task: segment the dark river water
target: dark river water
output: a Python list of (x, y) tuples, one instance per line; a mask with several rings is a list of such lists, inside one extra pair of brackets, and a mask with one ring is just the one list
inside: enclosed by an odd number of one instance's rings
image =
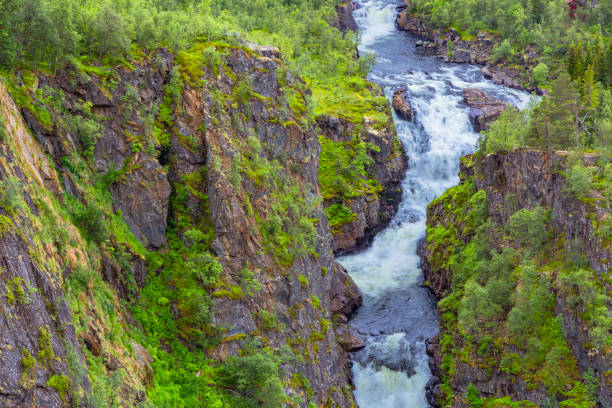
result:
[(424, 50), (415, 47), (417, 39), (397, 30), (394, 23), (398, 2), (391, 0), (358, 1), (354, 12), (361, 33), (360, 54), (375, 53), (378, 59), (369, 76), (371, 80), (383, 86), (386, 96), (390, 99), (394, 90), (403, 87), (409, 89), (411, 103), (417, 114), (412, 123), (395, 118), (395, 126), (409, 158), (409, 168), (403, 181), (403, 199), (397, 214), (388, 228), (377, 235), (371, 247), (362, 252), (339, 259), (363, 292), (365, 302), (351, 322), (351, 326), (366, 339), (366, 347), (353, 355), (354, 392), (359, 408), (417, 408), (428, 407), (425, 396), (425, 386), (430, 377), (424, 342), (438, 333), (439, 323), (435, 301), (427, 289), (421, 287), (422, 275), (416, 250), (418, 241), (425, 235), (426, 205), (448, 188), (458, 183), (459, 157), (475, 151), (478, 135), (472, 129), (468, 119), (469, 110), (462, 102), (464, 87), (475, 87), (522, 108), (528, 106), (529, 94), (498, 86), (484, 78), (478, 67), (462, 64), (449, 64), (436, 57), (424, 55)]

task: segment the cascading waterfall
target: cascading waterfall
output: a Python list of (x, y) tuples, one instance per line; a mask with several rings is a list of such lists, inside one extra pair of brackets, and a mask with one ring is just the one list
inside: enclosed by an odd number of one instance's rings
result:
[(477, 66), (444, 64), (440, 59), (419, 53), (415, 46), (416, 39), (397, 31), (395, 27), (396, 3), (392, 0), (359, 1), (354, 14), (360, 29), (360, 54), (373, 53), (377, 55), (377, 65), (371, 70), (370, 79), (383, 86), (386, 96), (390, 99), (394, 90), (405, 86), (409, 91), (411, 104), (417, 113), (412, 123), (395, 118), (396, 129), (409, 157), (409, 168), (403, 182), (403, 199), (397, 214), (387, 229), (377, 235), (369, 249), (340, 259), (364, 294), (364, 303), (350, 325), (365, 338), (366, 347), (353, 355), (354, 392), (359, 408), (420, 408), (429, 406), (426, 400), (425, 387), (431, 376), (427, 362), (424, 342), (437, 334), (439, 325), (435, 301), (426, 289), (420, 286), (422, 277), (416, 252), (418, 241), (425, 235), (426, 205), (458, 181), (459, 157), (475, 150), (478, 137), (468, 121), (468, 109), (462, 102), (463, 88), (472, 87), (481, 89), (520, 108), (528, 106), (529, 94), (498, 86), (484, 79)]

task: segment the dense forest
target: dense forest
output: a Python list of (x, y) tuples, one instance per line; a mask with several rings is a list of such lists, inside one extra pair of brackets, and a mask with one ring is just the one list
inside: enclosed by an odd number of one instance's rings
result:
[[(376, 58), (356, 53), (359, 33), (338, 29), (338, 0), (0, 0), (0, 252), (1, 312), (12, 327), (27, 325), (28, 316), (42, 314), (45, 321), (24, 329), (33, 340), (6, 348), (6, 373), (19, 373), (13, 383), (0, 383), (7, 404), (27, 403), (36, 390), (53, 390), (54, 395), (34, 406), (149, 407), (347, 407), (356, 406), (335, 339), (352, 310), (330, 307), (330, 285), (355, 297), (353, 282), (333, 260), (333, 251), (347, 249), (330, 242), (359, 218), (350, 205), (382, 198), (388, 187), (375, 170), (376, 160), (395, 166), (403, 150), (394, 132), (389, 104), (379, 87), (365, 78)], [(451, 276), (438, 306), (442, 322), (440, 407), (534, 407), (534, 402), (484, 394), (471, 382), (462, 396), (452, 385), (458, 365), (476, 361), (483, 373), (507, 376), (530, 390), (545, 391), (548, 407), (596, 408), (600, 390), (610, 386), (611, 372), (580, 371), (562, 317), (575, 315), (588, 334), (583, 349), (610, 365), (612, 334), (609, 261), (612, 228), (612, 1), (547, 0), (412, 0), (406, 7), (439, 30), (453, 28), (468, 42), (484, 31), (496, 36), (490, 63), (522, 70), (542, 95), (523, 111), (510, 107), (481, 135), (477, 153), (462, 159), (461, 183), (430, 204), (427, 235), (429, 269)], [(509, 193), (493, 210), (493, 193), (477, 183), (486, 178), (487, 159), (534, 151), (563, 179), (560, 196), (582, 211), (592, 236), (565, 236), (562, 218), (550, 202), (532, 205)], [(133, 200), (162, 221), (162, 231), (142, 231)], [(28, 278), (11, 262), (24, 258), (37, 278)], [(376, 146), (372, 134), (390, 138)], [(525, 62), (530, 50), (538, 56)]]

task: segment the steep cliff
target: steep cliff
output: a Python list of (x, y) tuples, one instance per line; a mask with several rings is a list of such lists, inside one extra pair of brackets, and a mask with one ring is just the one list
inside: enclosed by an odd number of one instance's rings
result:
[(376, 234), (387, 226), (395, 214), (402, 197), (401, 181), (406, 170), (408, 160), (398, 139), (390, 115), (386, 124), (376, 124), (366, 117), (362, 119), (362, 123), (355, 123), (343, 118), (326, 116), (318, 118), (317, 123), (321, 133), (321, 142), (323, 146), (319, 178), (326, 211), (330, 220), (333, 235), (332, 248), (337, 255), (361, 249), (368, 245)]
[(609, 167), (592, 155), (584, 155), (581, 162), (589, 169), (588, 188), (576, 192), (567, 153), (517, 150), (478, 157), (468, 156), (462, 160), (460, 185), (451, 189), (428, 207), (428, 235), (421, 249), (422, 268), (429, 285), (440, 299), (439, 308), (442, 319), (442, 334), (429, 347), (432, 369), (442, 382), (432, 388), (440, 405), (461, 407), (476, 403), (487, 406), (572, 406), (605, 407), (611, 404), (612, 349), (610, 285), (610, 229), (611, 209), (605, 194), (600, 193)]
[[(346, 319), (361, 303), (361, 294), (344, 269), (334, 259), (333, 251), (354, 248), (392, 216), (405, 160), (390, 124), (384, 129), (365, 118), (362, 129), (349, 129), (345, 140), (341, 129), (317, 128), (307, 109), (308, 88), (286, 68), (278, 49), (245, 43), (201, 43), (174, 56), (163, 48), (108, 70), (78, 61), (53, 75), (24, 71), (8, 76), (0, 91), (2, 189), (1, 288), (0, 310), (3, 316), (0, 374), (0, 403), (4, 405), (67, 406), (74, 403), (92, 406), (178, 405), (233, 406), (354, 406), (347, 363), (342, 346)], [(332, 147), (365, 158), (357, 182), (349, 172), (345, 180), (366, 186), (349, 201), (321, 200), (320, 192), (320, 160), (334, 154)], [(346, 239), (335, 224), (330, 227), (324, 205), (350, 201), (351, 210), (368, 219), (346, 222)]]

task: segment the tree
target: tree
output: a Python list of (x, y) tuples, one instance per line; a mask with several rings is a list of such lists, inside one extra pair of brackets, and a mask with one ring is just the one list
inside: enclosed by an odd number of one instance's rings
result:
[(513, 149), (524, 145), (529, 122), (529, 115), (525, 112), (519, 111), (513, 107), (508, 107), (496, 121), (491, 124), (489, 129), (485, 132), (484, 146), (481, 146), (487, 151), (504, 151)]
[(562, 73), (557, 80), (552, 83), (550, 95), (543, 98), (541, 104), (534, 109), (532, 124), (528, 136), (528, 144), (550, 150), (563, 149), (579, 145), (582, 140), (578, 138), (580, 121), (580, 96), (567, 73)]
[(539, 86), (543, 84), (547, 79), (549, 71), (549, 69), (547, 65), (541, 62), (533, 69), (533, 73), (532, 82), (534, 85)]
[(91, 22), (89, 35), (86, 39), (89, 43), (90, 50), (97, 55), (99, 63), (104, 56), (121, 54), (127, 50), (130, 45), (129, 29), (123, 17), (117, 12), (109, 4), (105, 4), (97, 13)]

